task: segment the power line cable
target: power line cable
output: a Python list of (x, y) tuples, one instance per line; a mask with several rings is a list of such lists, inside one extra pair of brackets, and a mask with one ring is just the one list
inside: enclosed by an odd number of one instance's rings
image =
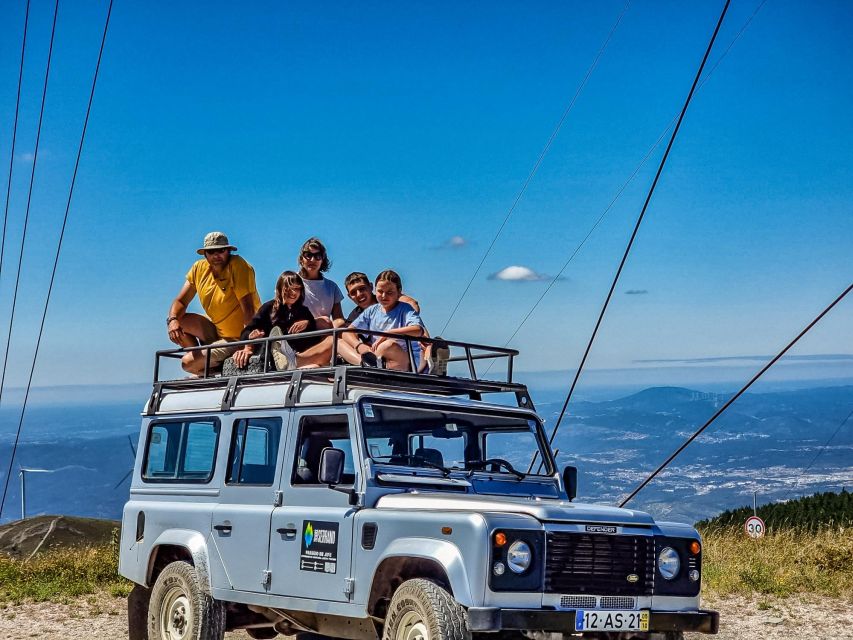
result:
[[(668, 132), (677, 121), (679, 114), (675, 114), (672, 119), (646, 153), (627, 180), (621, 185), (612, 199), (565, 262), (557, 273), (550, 281), (545, 289), (521, 321), (512, 334), (504, 343), (505, 348), (510, 344), (557, 282), (603, 220), (620, 198), (628, 186), (634, 179), (663, 140)], [(762, 0), (716, 61), (709, 69), (697, 87), (697, 92), (701, 91), (720, 64), (741, 36), (746, 30), (767, 0)], [(491, 361), (483, 375), (487, 375), (496, 361)]]
[(42, 94), (31, 173), (29, 181), (28, 193), (16, 276), (4, 356), (2, 371), (0, 375), (0, 403), (4, 389), (12, 333), (24, 254), (34, 182), (34, 178), (37, 165), (42, 125), (48, 87), (57, 19), (59, 0), (55, 0), (52, 26)]
[[(658, 168), (617, 270), (584, 353), (566, 397), (557, 421), (549, 439), (549, 444), (553, 442), (566, 411), (607, 309), (620, 276), (636, 237), (664, 167), (689, 105), (697, 87), (699, 80), (728, 9), (731, 0), (726, 1), (693, 82)], [(530, 469), (536, 460), (531, 461)]]
[(562, 126), (571, 111), (612, 38), (630, 4), (630, 0), (627, 0), (616, 20), (568, 105), (565, 109), (533, 166), (491, 242), (455, 305), (440, 334), (445, 333), (461, 303), (465, 297), (507, 223), (537, 172), (540, 166)]
[(25, 54), (28, 29), (28, 21), (30, 6), (30, 0), (27, 0), (26, 6), (21, 53), (15, 110), (13, 126), (6, 196), (4, 207), (4, 214), (2, 234), (2, 241), (0, 241), (0, 274), (2, 274), (2, 269), (5, 246), (10, 196), (16, 144), (18, 122)]
[(623, 507), (646, 486), (710, 425), (721, 415), (769, 369), (780, 359), (853, 289), (852, 282), (841, 294), (818, 315), (792, 340), (758, 372), (696, 431), (651, 474), (620, 503), (618, 507)]
[(1, 516), (7, 495), (11, 471), (19, 441), (26, 409), (47, 315), (68, 219), (86, 134), (107, 35), (114, 0), (110, 0), (106, 17), (96, 65), (93, 76), (92, 83), (70, 186), (67, 201), (51, 274), (49, 286), (40, 323), (37, 340), (29, 374), (13, 447), (6, 476), (2, 498), (0, 502), (0, 516)]

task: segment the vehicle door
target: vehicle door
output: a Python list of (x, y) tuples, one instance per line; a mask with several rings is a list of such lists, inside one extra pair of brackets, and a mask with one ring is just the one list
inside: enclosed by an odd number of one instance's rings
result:
[[(232, 426), (225, 479), (220, 494), (220, 501), (213, 513), (211, 537), (220, 556), (226, 574), (225, 578), (232, 589), (253, 592), (266, 592), (270, 522), (281, 474), (280, 451), (285, 440), (288, 417), (286, 412), (284, 416), (264, 415), (235, 418)], [(223, 583), (216, 586), (227, 588)]]
[(335, 601), (349, 601), (353, 521), (356, 511), (349, 503), (349, 494), (318, 483), (320, 457), (323, 449), (331, 446), (345, 452), (344, 477), (337, 489), (351, 489), (357, 481), (356, 477), (359, 445), (354, 435), (352, 409), (345, 407), (326, 407), (321, 409), (299, 409), (294, 412), (285, 457), (289, 467), (283, 470), (280, 488), (283, 493), (283, 505), (273, 511), (270, 539), (271, 594)]

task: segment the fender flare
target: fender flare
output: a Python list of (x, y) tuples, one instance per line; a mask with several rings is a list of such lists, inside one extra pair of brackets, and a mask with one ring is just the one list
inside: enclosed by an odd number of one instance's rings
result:
[(151, 588), (151, 576), (154, 564), (153, 559), (156, 555), (158, 548), (165, 546), (181, 547), (187, 551), (192, 558), (194, 567), (198, 577), (200, 585), (205, 593), (210, 594), (211, 586), (208, 550), (206, 539), (200, 532), (186, 529), (170, 529), (162, 532), (155, 540), (151, 548), (148, 559), (148, 567), (146, 571), (146, 584)]
[(371, 580), (371, 593), (376, 579), (376, 573), (386, 560), (394, 558), (417, 558), (437, 563), (445, 572), (454, 597), (463, 607), (476, 606), (471, 591), (468, 575), (461, 552), (456, 545), (448, 541), (413, 537), (409, 538), (397, 538), (388, 546), (383, 554), (377, 561)]

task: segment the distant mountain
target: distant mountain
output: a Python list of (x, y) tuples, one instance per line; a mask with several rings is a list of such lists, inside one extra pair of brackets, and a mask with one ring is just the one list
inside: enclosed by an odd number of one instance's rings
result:
[[(763, 501), (787, 499), (816, 491), (837, 490), (853, 483), (853, 424), (838, 427), (853, 408), (853, 385), (757, 394), (745, 394), (628, 505), (663, 517), (691, 521), (714, 514), (728, 505), (751, 502), (754, 490)], [(616, 503), (634, 488), (727, 400), (730, 394), (716, 394), (675, 387), (651, 388), (613, 401), (573, 403), (555, 441), (561, 464), (573, 464), (580, 469), (580, 499)], [(561, 407), (561, 399), (534, 397), (540, 414), (552, 425)]]

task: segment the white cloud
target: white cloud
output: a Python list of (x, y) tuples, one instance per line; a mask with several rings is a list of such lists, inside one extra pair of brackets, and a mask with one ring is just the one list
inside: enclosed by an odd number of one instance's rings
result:
[(510, 266), (490, 275), (489, 279), (496, 280), (525, 282), (530, 282), (550, 280), (550, 276), (538, 273), (526, 266)]
[(470, 243), (462, 235), (454, 235), (433, 248), (440, 250), (448, 249), (452, 250), (466, 248)]
[(32, 163), (34, 159), (34, 153), (30, 152), (25, 152), (18, 154), (19, 161), (26, 163)]

